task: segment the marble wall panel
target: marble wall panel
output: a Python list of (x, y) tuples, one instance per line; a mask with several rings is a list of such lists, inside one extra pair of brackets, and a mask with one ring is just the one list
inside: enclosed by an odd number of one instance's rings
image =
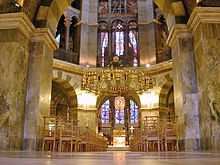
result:
[(220, 150), (220, 146), (218, 142), (220, 139), (220, 132), (215, 130), (220, 129), (220, 91), (219, 93), (220, 85), (220, 51), (219, 47), (220, 31), (220, 24), (206, 24), (204, 23), (199, 26), (195, 32), (194, 43), (195, 41), (195, 51), (196, 55), (195, 57), (196, 61), (197, 75), (198, 85), (200, 97), (200, 119), (201, 125), (202, 145), (203, 150)]
[(193, 47), (193, 41), (191, 33), (188, 31), (186, 26), (178, 26), (178, 25), (174, 28), (176, 32), (172, 33), (174, 39), (172, 44), (172, 52), (174, 67), (174, 92), (175, 108), (176, 114), (178, 118), (177, 119), (178, 136), (181, 143), (180, 148), (182, 150), (189, 151), (200, 150), (200, 136), (199, 113), (199, 97), (197, 91), (197, 87), (196, 76), (194, 56)]
[(0, 63), (0, 69), (1, 73), (0, 80), (0, 94), (4, 101), (0, 103), (2, 108), (0, 116), (4, 118), (3, 126), (0, 126), (0, 133), (6, 139), (0, 142), (0, 148), (12, 150), (21, 149), (22, 140), (23, 136), (23, 123), (25, 102), (26, 90), (27, 73), (28, 63), (28, 41), (19, 31), (15, 30), (0, 30), (0, 47), (1, 45), (0, 54), (1, 58)]

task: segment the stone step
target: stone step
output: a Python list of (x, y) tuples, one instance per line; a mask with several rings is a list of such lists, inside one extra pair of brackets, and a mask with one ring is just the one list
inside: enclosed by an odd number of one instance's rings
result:
[(130, 151), (130, 147), (129, 146), (121, 147), (108, 146), (107, 151)]

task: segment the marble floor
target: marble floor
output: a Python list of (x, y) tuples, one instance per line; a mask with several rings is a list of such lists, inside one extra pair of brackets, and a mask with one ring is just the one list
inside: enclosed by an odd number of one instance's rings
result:
[(119, 152), (116, 151), (114, 152), (86, 153), (52, 153), (54, 154), (46, 153), (38, 153), (16, 152), (0, 152), (0, 165), (220, 165), (220, 153), (141, 153), (121, 151)]

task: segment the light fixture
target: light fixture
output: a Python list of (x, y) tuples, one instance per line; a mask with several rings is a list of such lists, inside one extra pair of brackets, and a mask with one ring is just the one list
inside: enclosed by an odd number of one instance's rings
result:
[(87, 90), (91, 92), (96, 93), (97, 95), (101, 94), (105, 94), (113, 96), (124, 95), (122, 94), (133, 93), (137, 93), (139, 94), (144, 92), (153, 87), (155, 83), (155, 79), (151, 77), (148, 73), (143, 71), (143, 70), (132, 68), (122, 68), (120, 67), (116, 68), (99, 68), (93, 69), (95, 68), (88, 69), (84, 72), (81, 85), (82, 90)]
[(92, 108), (96, 107), (97, 96), (95, 94), (88, 91), (83, 90), (81, 91), (77, 94), (77, 98), (79, 107), (83, 108), (84, 109)]
[(148, 68), (152, 65), (149, 64), (146, 64), (145, 67)]
[(156, 108), (159, 106), (159, 95), (153, 90), (149, 90), (140, 95), (140, 99), (142, 106), (143, 107), (147, 109), (151, 109)]

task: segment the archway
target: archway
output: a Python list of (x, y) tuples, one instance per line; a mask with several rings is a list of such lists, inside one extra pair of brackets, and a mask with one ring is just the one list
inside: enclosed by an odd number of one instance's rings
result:
[(175, 119), (175, 115), (174, 98), (174, 94), (173, 81), (169, 74), (166, 77), (166, 81), (162, 87), (160, 93), (159, 97), (159, 101), (160, 115), (161, 119), (165, 119), (170, 121), (174, 121)]
[(50, 111), (50, 115), (55, 116), (60, 119), (65, 120), (63, 121), (70, 120), (77, 121), (77, 97), (74, 88), (70, 85), (68, 81), (58, 79), (54, 79), (52, 83), (51, 105)]
[(115, 147), (122, 147), (128, 145), (129, 145), (129, 141), (131, 134), (131, 129), (138, 128), (140, 128), (141, 123), (140, 102), (139, 98), (128, 95), (126, 96), (103, 96), (99, 97), (97, 106), (98, 108), (97, 114), (98, 122), (98, 127), (99, 133), (101, 133), (108, 138), (109, 145), (113, 145)]
[(58, 48), (55, 52), (55, 58), (66, 61), (71, 63), (78, 64), (79, 64), (80, 44), (80, 27), (78, 23), (79, 23), (79, 13), (78, 13), (71, 8), (67, 8), (64, 12), (64, 13), (60, 18), (57, 26), (56, 33), (55, 37), (59, 45), (59, 50)]

